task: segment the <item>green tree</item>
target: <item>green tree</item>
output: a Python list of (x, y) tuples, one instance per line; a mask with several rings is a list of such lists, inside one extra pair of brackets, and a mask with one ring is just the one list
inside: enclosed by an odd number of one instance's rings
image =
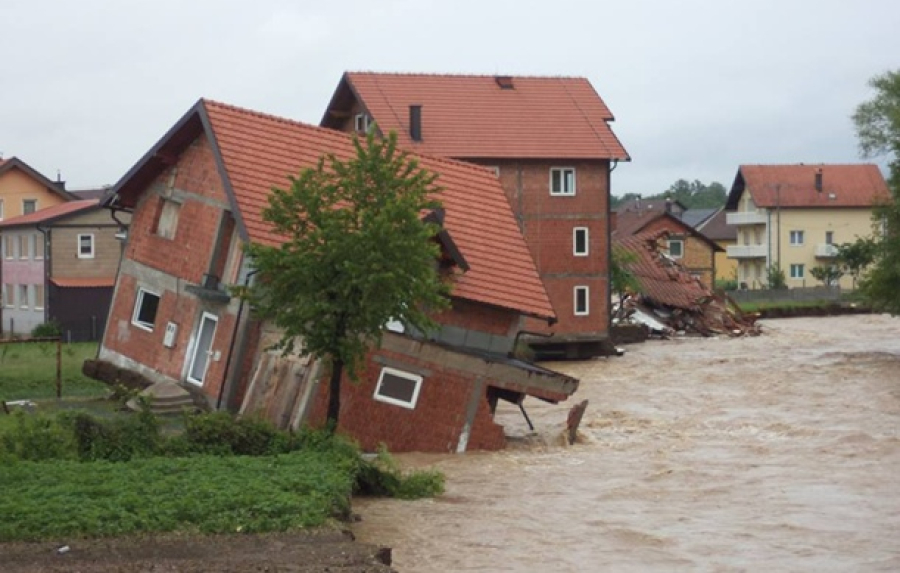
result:
[(860, 281), (860, 290), (875, 308), (887, 311), (894, 315), (900, 314), (900, 70), (887, 72), (870, 80), (869, 84), (876, 92), (873, 98), (859, 105), (853, 116), (861, 152), (864, 157), (887, 156), (889, 172), (888, 183), (893, 199), (890, 203), (878, 207), (875, 212), (876, 235), (874, 241), (874, 260), (869, 270)]
[(862, 237), (851, 243), (845, 243), (838, 246), (837, 259), (845, 273), (850, 274), (852, 278), (854, 289), (863, 271), (874, 261), (876, 249), (876, 243), (871, 237)]
[(787, 287), (785, 274), (778, 263), (777, 261), (767, 267), (767, 288), (772, 289), (786, 289)]
[(834, 286), (840, 278), (844, 275), (844, 271), (837, 265), (821, 265), (810, 268), (810, 273), (813, 277), (822, 282), (824, 286), (829, 287)]
[(615, 244), (612, 250), (612, 258), (609, 269), (611, 290), (619, 296), (619, 311), (622, 312), (625, 296), (630, 292), (636, 292), (640, 290), (640, 286), (638, 281), (634, 274), (629, 270), (628, 266), (637, 261), (637, 255)]
[(430, 314), (447, 307), (450, 287), (437, 273), (437, 225), (424, 219), (422, 214), (439, 208), (435, 175), (419, 167), (415, 160), (397, 149), (395, 133), (380, 141), (371, 132), (363, 142), (354, 137), (355, 156), (345, 161), (331, 154), (291, 179), (290, 189), (274, 189), (262, 216), (285, 241), (278, 247), (252, 244), (247, 248), (260, 277), (247, 294), (256, 313), (284, 329), (279, 345), (286, 353), (293, 350), (295, 337), (301, 338), (304, 351), (325, 361), (330, 368), (328, 424), (333, 432), (339, 420), (341, 380), (345, 367), (352, 380), (357, 377), (358, 369), (368, 349), (379, 342), (386, 322), (392, 319), (426, 332), (435, 326)]

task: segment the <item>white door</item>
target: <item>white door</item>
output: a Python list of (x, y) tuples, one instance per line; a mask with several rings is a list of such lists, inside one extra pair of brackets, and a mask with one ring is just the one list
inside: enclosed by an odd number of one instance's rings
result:
[(190, 366), (187, 377), (189, 381), (199, 385), (203, 384), (212, 354), (212, 345), (214, 338), (218, 320), (216, 316), (207, 313), (203, 313), (196, 335), (196, 341)]

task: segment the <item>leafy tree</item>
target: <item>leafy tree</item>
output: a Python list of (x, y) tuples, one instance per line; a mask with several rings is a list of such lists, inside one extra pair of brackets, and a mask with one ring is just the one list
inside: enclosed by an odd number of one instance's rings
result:
[(891, 202), (876, 209), (875, 222), (880, 231), (874, 241), (874, 261), (870, 269), (860, 281), (860, 290), (875, 308), (887, 311), (895, 315), (900, 314), (900, 70), (887, 72), (870, 80), (869, 85), (877, 91), (874, 97), (858, 106), (853, 116), (861, 151), (864, 157), (888, 156), (889, 177), (888, 182), (893, 198)]
[(850, 274), (853, 280), (853, 286), (855, 287), (862, 273), (867, 267), (873, 263), (876, 251), (876, 243), (871, 237), (862, 237), (851, 243), (845, 243), (838, 246), (837, 259), (845, 273)]
[(619, 296), (619, 305), (620, 313), (623, 306), (625, 297), (630, 292), (637, 292), (640, 288), (638, 280), (628, 268), (628, 265), (637, 261), (637, 255), (615, 244), (612, 250), (612, 259), (610, 263), (609, 273), (610, 277), (610, 284), (612, 291)]
[(668, 198), (679, 202), (689, 209), (706, 208), (717, 208), (723, 206), (727, 199), (727, 191), (721, 183), (713, 182), (707, 185), (698, 180), (690, 182), (684, 179), (679, 179), (664, 192), (648, 196), (644, 196), (638, 193), (627, 193), (619, 197), (612, 196), (611, 205), (614, 209), (626, 202), (641, 198), (651, 201), (661, 201)]
[(787, 287), (785, 274), (778, 263), (775, 262), (767, 267), (767, 288), (772, 289), (786, 289)]
[(260, 278), (247, 294), (256, 312), (284, 330), (278, 346), (286, 352), (293, 350), (295, 337), (301, 338), (304, 351), (330, 365), (328, 424), (333, 432), (339, 420), (341, 379), (345, 368), (353, 380), (369, 347), (379, 342), (386, 322), (393, 319), (427, 332), (435, 325), (429, 314), (448, 307), (449, 285), (440, 279), (437, 269), (438, 244), (433, 240), (438, 226), (425, 220), (421, 213), (441, 207), (434, 198), (436, 176), (418, 166), (416, 161), (397, 149), (395, 133), (380, 141), (370, 132), (363, 143), (354, 137), (355, 156), (345, 161), (329, 153), (313, 168), (306, 168), (291, 179), (290, 189), (274, 189), (262, 216), (285, 241), (278, 247), (253, 244), (247, 248)]
[(824, 286), (829, 287), (835, 285), (840, 278), (844, 275), (844, 271), (837, 265), (830, 265), (826, 266), (822, 265), (810, 268), (810, 273), (813, 277), (822, 282)]

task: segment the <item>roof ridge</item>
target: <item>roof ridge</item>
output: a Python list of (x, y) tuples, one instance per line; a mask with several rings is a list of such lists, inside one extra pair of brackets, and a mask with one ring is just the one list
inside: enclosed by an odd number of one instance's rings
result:
[(564, 79), (587, 80), (587, 76), (563, 75), (518, 74), (508, 73), (484, 73), (480, 74), (468, 73), (424, 72), (388, 72), (369, 70), (347, 70), (346, 74), (372, 75), (381, 76), (425, 77), (467, 78), (489, 78), (504, 77), (508, 76), (517, 79)]
[(336, 139), (349, 139), (348, 135), (333, 129), (324, 127), (298, 120), (293, 119), (286, 117), (263, 112), (207, 98), (201, 98), (201, 102), (206, 106), (211, 106), (274, 122), (297, 127), (308, 128)]

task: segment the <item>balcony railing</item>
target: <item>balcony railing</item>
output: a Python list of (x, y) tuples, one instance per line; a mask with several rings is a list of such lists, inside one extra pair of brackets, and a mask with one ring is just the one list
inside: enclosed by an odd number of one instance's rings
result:
[(832, 258), (836, 257), (838, 253), (838, 249), (835, 244), (817, 244), (815, 248), (815, 258)]
[(726, 213), (726, 223), (732, 225), (766, 224), (767, 215), (763, 212), (752, 211), (748, 212), (734, 212)]
[(732, 258), (765, 258), (767, 254), (767, 249), (766, 245), (734, 245), (727, 247), (727, 257)]

